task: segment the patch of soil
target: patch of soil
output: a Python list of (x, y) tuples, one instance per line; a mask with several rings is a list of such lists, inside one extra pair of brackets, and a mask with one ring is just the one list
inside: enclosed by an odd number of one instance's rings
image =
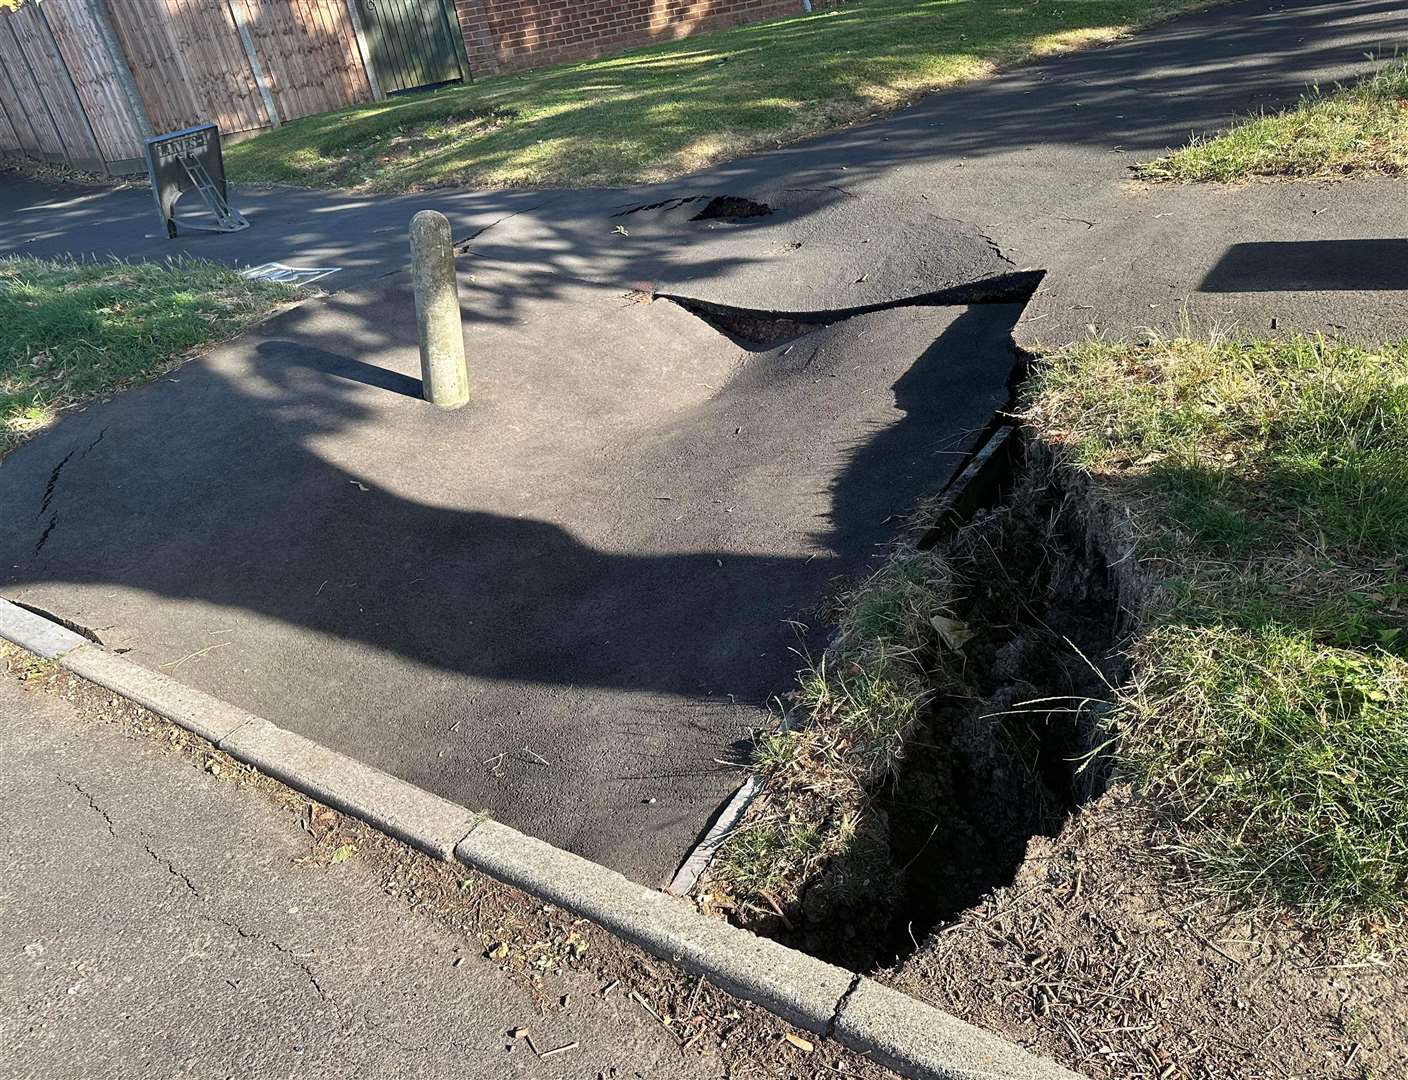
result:
[(1404, 964), (1357, 957), (1351, 943), (1293, 931), (1273, 913), (1246, 912), (1201, 894), (1164, 855), (1150, 857), (1170, 840), (1152, 811), (1121, 785), (1082, 811), (1058, 837), (1033, 839), (1015, 879), (926, 940), (915, 955), (879, 977), (899, 989), (1042, 1052), (1095, 1080), (1381, 1080), (1408, 1075), (1408, 982)]

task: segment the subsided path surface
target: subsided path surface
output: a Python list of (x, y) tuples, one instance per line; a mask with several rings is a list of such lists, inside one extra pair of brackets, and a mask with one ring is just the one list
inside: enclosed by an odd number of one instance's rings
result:
[[(10, 456), (0, 473), (0, 592), (88, 627), (133, 658), (405, 778), (654, 885), (665, 882), (735, 779), (751, 728), (771, 722), (767, 705), (822, 642), (824, 600), (836, 579), (864, 573), (914, 501), (944, 484), (1006, 398), (1012, 339), (1025, 346), (1194, 323), (1381, 337), (1408, 331), (1399, 182), (1129, 190), (1126, 167), (1253, 108), (1289, 102), (1308, 84), (1354, 76), (1408, 35), (1408, 10), (1385, 0), (1268, 4), (1224, 4), (1103, 49), (1056, 59), (926, 100), (894, 116), (644, 191), (440, 194), (383, 200), (301, 192), (247, 199), (255, 228), (227, 237), (153, 242), (145, 193), (73, 193), (72, 206), (34, 207), (34, 192), (0, 186), (29, 208), (0, 222), (0, 247), (144, 255), (179, 249), (247, 262), (344, 263), (343, 291), (290, 312), (161, 382), (73, 416)], [(424, 204), (456, 220), (477, 399), (463, 414), (437, 417), (418, 402), (412, 312), (402, 266), (405, 220)], [(771, 348), (745, 348), (653, 293), (835, 321)], [(1025, 311), (1003, 289), (1030, 268), (1047, 274)], [(770, 211), (741, 216), (724, 194)]]
[(794, 686), (794, 672), (824, 645), (819, 607), (836, 580), (865, 574), (912, 505), (958, 468), (1006, 397), (1016, 305), (902, 309), (859, 316), (766, 351), (749, 352), (670, 301), (640, 302), (604, 286), (566, 285), (546, 301), (520, 296), (519, 320), (471, 325), (474, 402), (445, 414), (419, 400), (412, 300), (404, 275), (381, 289), (294, 309), (176, 374), (62, 421), (4, 461), (0, 581), (7, 596), (90, 628), (109, 648), (330, 746), (652, 885), (665, 885), (719, 803), (738, 782), (753, 729), (775, 723), (768, 699)]

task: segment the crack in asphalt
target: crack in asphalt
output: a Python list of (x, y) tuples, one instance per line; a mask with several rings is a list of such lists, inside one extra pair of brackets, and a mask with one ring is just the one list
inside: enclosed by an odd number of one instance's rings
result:
[[(102, 819), (110, 835), (115, 839), (128, 843), (142, 851), (181, 883), (190, 896), (204, 904), (210, 902), (189, 876), (178, 868), (173, 861), (157, 852), (149, 843), (122, 836), (118, 831), (113, 819), (88, 790), (75, 780), (60, 775), (56, 778), (71, 788), (85, 799), (90, 809)], [(239, 937), (267, 947), (284, 958), (304, 975), (317, 995), (335, 1008), (336, 1004), (324, 990), (311, 966), (302, 960), (297, 953), (278, 941), (247, 929), (236, 920), (218, 913), (202, 910), (194, 913), (200, 918), (232, 931)]]
[(550, 199), (536, 205), (508, 213), (481, 227), (463, 239), (452, 243), (452, 250), (457, 254), (465, 254), (469, 244), (482, 235), (506, 221), (521, 215), (534, 212), (555, 201)]
[(39, 556), (49, 537), (56, 527), (58, 522), (58, 515), (56, 513), (50, 516), (48, 523), (41, 534), (36, 544), (33, 552), (33, 556)]
[(74, 447), (52, 469), (42, 498), (40, 507), (35, 518), (43, 517), (53, 499), (62, 470), (78, 451)]
[[(42, 518), (49, 508), (56, 493), (61, 475), (66, 465), (77, 455), (80, 461), (84, 458), (105, 438), (108, 428), (104, 427), (93, 441), (80, 453), (76, 447), (72, 449), (55, 465), (50, 474), (36, 518)], [(48, 523), (40, 536), (33, 553), (36, 558), (42, 550), (58, 523), (58, 513), (50, 515)]]

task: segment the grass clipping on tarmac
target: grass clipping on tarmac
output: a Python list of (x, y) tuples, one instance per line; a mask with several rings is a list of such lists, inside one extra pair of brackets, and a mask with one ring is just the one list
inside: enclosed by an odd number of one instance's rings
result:
[[(1198, 887), (1291, 910), (1304, 925), (1349, 922), (1371, 931), (1394, 924), (1408, 897), (1408, 589), (1402, 568), (1408, 547), (1408, 342), (1371, 351), (1304, 338), (1283, 344), (1177, 341), (1137, 345), (1090, 343), (1040, 361), (1026, 387), (1023, 418), (1034, 468), (1048, 469), (1091, 520), (1118, 520), (1132, 547), (1138, 596), (1123, 595), (1135, 629), (1125, 648), (1131, 677), (1111, 692), (1102, 723), (1116, 774), (1128, 778), (1168, 825), (1167, 855), (1192, 870)], [(898, 774), (908, 737), (933, 698), (962, 688), (964, 571), (961, 562), (904, 546), (884, 569), (842, 601), (839, 635), (825, 662), (803, 673), (787, 732), (760, 738), (755, 766), (764, 789), (760, 807), (720, 852), (709, 884), (737, 909), (788, 911), (823, 866), (873, 839), (873, 803)]]

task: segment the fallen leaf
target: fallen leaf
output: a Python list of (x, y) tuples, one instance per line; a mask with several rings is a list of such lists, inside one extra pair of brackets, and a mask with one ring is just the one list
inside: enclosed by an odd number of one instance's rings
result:
[(938, 633), (943, 641), (950, 649), (957, 651), (961, 650), (965, 644), (974, 637), (974, 633), (964, 622), (939, 616), (935, 616), (930, 619), (931, 624)]
[(486, 954), (488, 958), (496, 960), (503, 959), (508, 955), (509, 947), (507, 943), (500, 942), (493, 945), (488, 949)]
[(353, 855), (357, 850), (355, 845), (350, 843), (342, 845), (335, 850), (330, 859), (330, 864), (336, 865), (344, 861)]

